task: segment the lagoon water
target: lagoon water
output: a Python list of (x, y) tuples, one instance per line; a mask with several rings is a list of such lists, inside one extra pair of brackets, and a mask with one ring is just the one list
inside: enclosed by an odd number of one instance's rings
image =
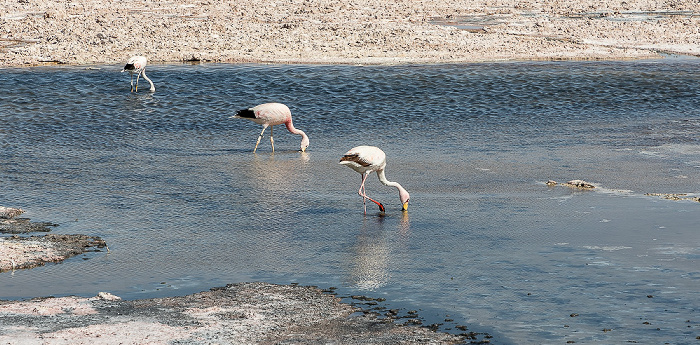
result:
[[(129, 93), (129, 75), (119, 73), (121, 66), (2, 68), (0, 75), (0, 205), (25, 208), (27, 218), (61, 224), (53, 232), (101, 236), (112, 251), (85, 254), (58, 264), (0, 274), (0, 300), (69, 295), (92, 296), (104, 290), (128, 299), (184, 295), (233, 282), (256, 281), (336, 287), (340, 296), (361, 295), (386, 298), (386, 307), (418, 310), (428, 323), (443, 322), (443, 330), (455, 332), (456, 324), (491, 335), (491, 344), (635, 343), (695, 344), (700, 333), (700, 203), (691, 200), (671, 201), (646, 193), (700, 193), (700, 59), (672, 58), (631, 62), (528, 62), (411, 66), (203, 65), (152, 65), (147, 69), (158, 90), (152, 95), (143, 81), (138, 93)], [(367, 192), (388, 207), (382, 216), (371, 203), (363, 216), (358, 174), (337, 162), (347, 149), (363, 144), (380, 146), (388, 155), (387, 178), (401, 183), (412, 194), (408, 213), (401, 213), (397, 190), (381, 185), (374, 175), (368, 179)], [(270, 101), (285, 103), (291, 108), (296, 126), (308, 134), (312, 142), (306, 154), (298, 151), (300, 138), (276, 126), (274, 155), (266, 133), (256, 154), (251, 153), (261, 127), (249, 121), (227, 118), (239, 109)], [(549, 178), (561, 182), (579, 178), (598, 185), (592, 192), (544, 185)]]

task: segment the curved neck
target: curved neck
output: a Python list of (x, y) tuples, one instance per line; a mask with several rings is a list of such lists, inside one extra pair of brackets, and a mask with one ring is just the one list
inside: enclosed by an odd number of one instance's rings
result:
[(400, 191), (405, 191), (405, 189), (397, 182), (388, 181), (385, 175), (385, 173), (384, 169), (381, 169), (377, 171), (378, 179), (379, 177), (380, 182), (387, 186), (390, 186), (395, 187)]
[(150, 86), (150, 91), (155, 91), (155, 88), (153, 83), (150, 78), (147, 77), (145, 73), (145, 68), (141, 73), (144, 78), (145, 79), (149, 82)]
[(284, 123), (289, 132), (293, 133), (294, 134), (301, 135), (302, 137), (302, 139), (304, 139), (308, 140), (308, 136), (301, 130), (295, 128), (291, 120), (288, 121)]

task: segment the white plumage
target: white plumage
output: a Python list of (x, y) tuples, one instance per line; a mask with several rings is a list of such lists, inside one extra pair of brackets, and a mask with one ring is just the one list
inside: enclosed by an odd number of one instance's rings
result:
[[(150, 91), (153, 92), (155, 91), (155, 87), (152, 81), (146, 76), (145, 71), (147, 61), (146, 57), (140, 56), (132, 56), (127, 62), (122, 71), (123, 72), (128, 72), (131, 76), (131, 92), (137, 92), (138, 86), (138, 82), (141, 75), (149, 82), (150, 86)], [(135, 74), (137, 75), (136, 82), (134, 85), (133, 76)]]
[(403, 212), (407, 210), (408, 204), (410, 197), (409, 193), (397, 182), (388, 181), (385, 175), (386, 159), (386, 155), (382, 150), (377, 147), (371, 146), (359, 146), (349, 150), (340, 160), (339, 164), (345, 165), (354, 170), (362, 175), (362, 182), (358, 194), (363, 197), (363, 203), (366, 211), (366, 200), (368, 199), (378, 205), (381, 212), (385, 211), (384, 205), (368, 197), (365, 191), (365, 184), (367, 176), (373, 172), (376, 172), (380, 182), (385, 185), (395, 187), (398, 189)]
[(240, 110), (230, 118), (241, 118), (248, 119), (263, 126), (263, 128), (258, 138), (253, 152), (255, 153), (266, 128), (270, 126), (270, 139), (273, 153), (274, 151), (273, 125), (285, 124), (288, 131), (294, 134), (300, 135), (302, 139), (300, 146), (301, 151), (304, 152), (309, 145), (309, 138), (302, 130), (296, 129), (293, 125), (291, 112), (286, 105), (279, 103), (265, 103), (254, 107)]

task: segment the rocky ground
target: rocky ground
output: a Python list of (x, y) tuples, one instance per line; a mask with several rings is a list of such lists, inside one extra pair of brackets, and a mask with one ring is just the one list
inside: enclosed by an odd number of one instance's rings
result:
[(44, 265), (48, 263), (57, 263), (63, 261), (68, 258), (90, 251), (98, 251), (106, 249), (106, 242), (99, 237), (76, 234), (72, 235), (63, 235), (47, 234), (49, 235), (22, 237), (15, 235), (11, 237), (0, 237), (0, 273), (13, 270), (31, 268)]
[(97, 63), (122, 64), (131, 55), (145, 55), (153, 62), (203, 61), (220, 62), (329, 63), (367, 64), (372, 63), (428, 63), (547, 59), (629, 59), (658, 57), (659, 52), (700, 55), (700, 2), (688, 0), (536, 1), (530, 0), (464, 1), (403, 0), (389, 1), (365, 0), (288, 0), (219, 2), (206, 0), (134, 1), (102, 0), (0, 0), (0, 66), (20, 66), (46, 63), (85, 64)]

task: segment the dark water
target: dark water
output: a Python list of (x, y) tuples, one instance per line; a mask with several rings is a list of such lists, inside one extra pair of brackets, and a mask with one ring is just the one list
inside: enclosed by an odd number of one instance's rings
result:
[[(112, 252), (87, 254), (55, 265), (0, 274), (0, 299), (71, 295), (92, 296), (104, 290), (129, 299), (187, 294), (243, 280), (338, 287), (340, 295), (363, 294), (387, 299), (387, 306), (419, 310), (426, 318), (452, 329), (447, 319), (493, 336), (492, 344), (529, 344), (596, 343), (695, 344), (700, 333), (700, 202), (664, 200), (644, 193), (699, 193), (700, 156), (700, 60), (671, 58), (657, 61), (611, 62), (505, 63), (426, 66), (157, 65), (148, 67), (158, 91), (129, 94), (129, 77), (118, 66), (0, 69), (0, 205), (23, 207), (32, 220), (60, 223), (54, 232), (96, 235), (106, 239)], [(385, 217), (373, 209), (363, 217), (358, 174), (337, 164), (340, 155), (360, 143), (381, 146), (388, 155), (387, 178), (400, 182), (412, 195), (408, 214), (401, 213), (397, 191), (370, 177), (366, 191), (389, 207)], [(255, 155), (251, 152), (261, 128), (249, 121), (229, 119), (235, 110), (269, 101), (287, 103), (295, 117), (295, 125), (307, 133), (312, 141), (307, 154), (297, 153), (300, 139), (278, 126), (273, 155), (266, 137)], [(583, 179), (600, 186), (591, 192), (544, 186), (547, 180)]]

